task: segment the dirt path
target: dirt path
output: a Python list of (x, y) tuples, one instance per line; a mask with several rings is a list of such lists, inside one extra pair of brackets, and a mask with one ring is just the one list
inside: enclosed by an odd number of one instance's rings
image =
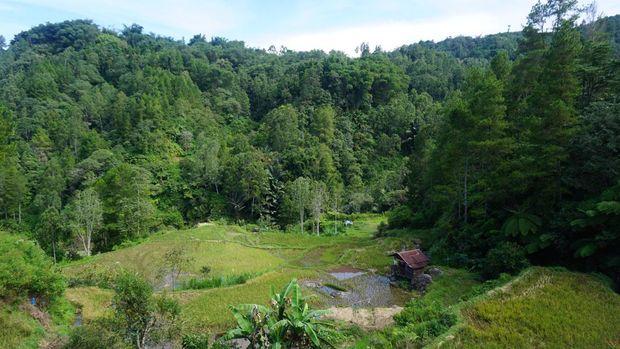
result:
[(327, 318), (346, 322), (357, 325), (366, 330), (376, 330), (381, 329), (394, 323), (393, 316), (401, 311), (403, 308), (399, 306), (394, 306), (390, 307), (365, 308), (339, 307), (332, 307), (327, 309), (330, 313), (326, 316)]

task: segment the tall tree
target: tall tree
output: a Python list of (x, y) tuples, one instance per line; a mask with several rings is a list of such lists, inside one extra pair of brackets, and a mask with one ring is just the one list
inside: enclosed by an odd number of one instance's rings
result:
[(69, 219), (69, 226), (75, 235), (79, 238), (86, 256), (90, 256), (92, 251), (92, 241), (94, 236), (98, 233), (102, 223), (103, 217), (103, 212), (102, 205), (97, 192), (92, 187), (85, 190), (77, 192), (71, 202), (65, 210)]
[(300, 227), (300, 231), (303, 235), (304, 231), (305, 217), (306, 210), (309, 205), (310, 193), (310, 187), (311, 181), (308, 179), (303, 177), (299, 177), (292, 182), (289, 182), (286, 187), (286, 200), (291, 209), (297, 212), (299, 219)]
[(322, 214), (326, 208), (329, 199), (328, 195), (328, 191), (325, 183), (318, 181), (313, 181), (310, 186), (310, 194), (311, 196), (309, 204), (310, 211), (313, 218), (313, 228), (317, 235), (320, 235), (320, 222)]

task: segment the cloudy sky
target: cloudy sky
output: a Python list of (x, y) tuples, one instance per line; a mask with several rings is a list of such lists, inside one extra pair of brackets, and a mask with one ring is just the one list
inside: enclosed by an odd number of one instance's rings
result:
[[(187, 40), (197, 33), (202, 33), (209, 37), (218, 36), (245, 41), (248, 46), (266, 48), (272, 45), (297, 50), (321, 49), (325, 51), (338, 50), (354, 55), (355, 46), (368, 41), (371, 47), (379, 45), (388, 50), (404, 44), (425, 40), (440, 40), (450, 36), (465, 35), (475, 36), (511, 30), (520, 30), (535, 0), (374, 0), (254, 0), (177, 0), (173, 1), (151, 0), (0, 0), (0, 34), (9, 39), (19, 32), (41, 23), (83, 18), (91, 19), (100, 26), (116, 29), (135, 23), (142, 25), (145, 31)], [(597, 0), (598, 11), (606, 15), (620, 14), (620, 0)]]

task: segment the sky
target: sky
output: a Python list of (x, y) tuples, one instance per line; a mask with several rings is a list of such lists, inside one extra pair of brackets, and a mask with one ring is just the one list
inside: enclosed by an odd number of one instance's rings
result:
[[(354, 56), (356, 46), (367, 41), (372, 49), (377, 45), (387, 50), (422, 40), (438, 40), (461, 35), (476, 36), (500, 32), (520, 30), (535, 0), (301, 0), (177, 0), (173, 1), (149, 0), (0, 0), (0, 34), (9, 40), (16, 34), (42, 23), (76, 19), (90, 19), (102, 27), (120, 30), (125, 25), (138, 24), (144, 27), (144, 31), (186, 40), (199, 33), (208, 38), (218, 36), (233, 40), (244, 40), (249, 47), (268, 48), (272, 45), (300, 51), (319, 49), (325, 51), (338, 50)], [(598, 11), (605, 15), (620, 14), (620, 0), (597, 0)]]

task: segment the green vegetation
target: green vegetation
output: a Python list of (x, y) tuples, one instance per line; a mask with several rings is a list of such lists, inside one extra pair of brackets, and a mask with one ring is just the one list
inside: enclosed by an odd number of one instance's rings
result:
[(243, 284), (247, 282), (247, 281), (260, 275), (261, 274), (255, 273), (242, 273), (237, 275), (225, 276), (215, 276), (201, 279), (195, 278), (191, 278), (182, 282), (181, 289), (192, 290), (206, 289), (211, 288), (226, 287), (234, 285)]
[(589, 275), (572, 273), (561, 269), (539, 268), (529, 268), (513, 281), (478, 298), (460, 308), (462, 321), (451, 334), (436, 341), (437, 346), (443, 348), (511, 348), (536, 347), (607, 348), (615, 347), (620, 341), (619, 333), (620, 319), (617, 315), (620, 311), (620, 297), (599, 280)]
[[(56, 335), (66, 335), (68, 325), (72, 319), (73, 309), (62, 297), (65, 287), (64, 281), (52, 263), (51, 259), (34, 243), (22, 237), (0, 232), (0, 347), (15, 348), (38, 348), (39, 342)], [(32, 299), (37, 304), (31, 305)]]
[(254, 304), (248, 304), (231, 307), (237, 323), (237, 327), (229, 331), (223, 339), (228, 340), (242, 338), (248, 340), (251, 348), (281, 348), (285, 347), (304, 348), (318, 348), (333, 347), (334, 331), (329, 328), (330, 324), (320, 319), (327, 311), (314, 310), (310, 309), (306, 300), (301, 294), (301, 289), (296, 280), (292, 279), (279, 294), (272, 289), (271, 294), (270, 308)]
[[(393, 261), (388, 253), (419, 245), (444, 272), (427, 290), (408, 302), (393, 326), (369, 334), (351, 328), (349, 342), (359, 348), (440, 345), (444, 347), (618, 347), (618, 295), (589, 275), (605, 275), (616, 290), (620, 284), (620, 43), (620, 16), (596, 18), (595, 7), (581, 7), (576, 0), (550, 0), (534, 5), (521, 32), (411, 44), (386, 52), (361, 43), (357, 59), (338, 52), (269, 51), (245, 47), (243, 42), (195, 35), (187, 42), (145, 33), (137, 23), (118, 31), (102, 28), (85, 19), (43, 24), (16, 35), (7, 48), (0, 36), (0, 226), (0, 277), (0, 346), (32, 348), (57, 339), (72, 348), (142, 347), (163, 342), (199, 347), (238, 324), (231, 336), (248, 338), (254, 343), (289, 343), (299, 346), (324, 346), (316, 313), (304, 307), (328, 305), (326, 296), (307, 287), (313, 298), (301, 298), (300, 289), (339, 267), (359, 268), (372, 273), (387, 274)], [(564, 266), (587, 274), (530, 265)], [(86, 325), (70, 329), (75, 314)], [(272, 286), (286, 291), (268, 298)]]

